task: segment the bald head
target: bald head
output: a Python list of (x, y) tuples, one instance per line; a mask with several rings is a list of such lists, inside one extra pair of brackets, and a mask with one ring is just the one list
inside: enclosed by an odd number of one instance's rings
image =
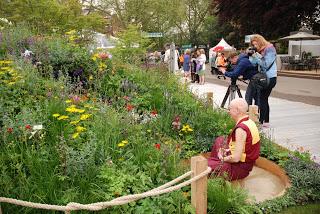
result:
[(247, 115), (248, 105), (244, 98), (236, 98), (231, 101), (229, 107), (229, 111), (228, 111), (231, 117), (236, 121), (238, 121), (238, 120), (246, 115)]

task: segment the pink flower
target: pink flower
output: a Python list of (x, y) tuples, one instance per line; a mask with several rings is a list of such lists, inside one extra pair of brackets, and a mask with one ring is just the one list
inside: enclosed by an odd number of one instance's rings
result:
[(123, 99), (127, 101), (130, 101), (130, 97), (128, 96), (123, 96)]
[(9, 127), (8, 129), (7, 127), (7, 132), (10, 133), (14, 132), (13, 131), (13, 128)]
[(181, 125), (180, 120), (180, 116), (175, 116), (175, 117), (172, 123), (172, 128), (178, 130), (180, 129)]
[(81, 98), (78, 96), (76, 95), (72, 97), (73, 102), (76, 103), (80, 102)]

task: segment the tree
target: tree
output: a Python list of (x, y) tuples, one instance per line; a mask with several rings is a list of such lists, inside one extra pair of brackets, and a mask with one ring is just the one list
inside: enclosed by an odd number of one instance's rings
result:
[(123, 62), (132, 63), (136, 63), (141, 62), (141, 58), (142, 60), (146, 52), (148, 47), (149, 47), (150, 43), (149, 39), (142, 37), (142, 36), (141, 32), (137, 26), (132, 25), (128, 25), (128, 28), (120, 33), (119, 36), (119, 40), (115, 48), (111, 50), (112, 54), (114, 55)]
[(24, 22), (28, 24), (33, 30), (40, 34), (52, 33), (53, 29), (54, 31), (63, 33), (71, 29), (80, 30), (84, 29), (91, 30), (103, 30), (105, 24), (102, 16), (96, 13), (92, 13), (88, 15), (84, 15), (82, 11), (82, 6), (78, 0), (13, 0), (9, 1), (0, 1), (0, 17), (6, 18), (14, 23)]
[(179, 43), (186, 42), (190, 42), (196, 44), (203, 42), (207, 42), (207, 36), (203, 34), (204, 30), (204, 24), (207, 19), (208, 14), (212, 1), (208, 0), (191, 1), (185, 0), (171, 0), (173, 1), (163, 0), (101, 0), (99, 5), (95, 6), (109, 14), (112, 19), (116, 19), (122, 28), (126, 28), (129, 24), (133, 24), (139, 26), (142, 31), (151, 32), (162, 32), (166, 37), (167, 41), (174, 41)]
[(319, 9), (320, 1), (288, 0), (268, 0), (264, 1), (256, 0), (245, 0), (241, 1), (223, 0), (212, 0), (217, 4), (216, 13), (218, 14), (220, 23), (229, 23), (239, 29), (239, 33), (243, 36), (247, 34), (259, 33), (270, 39), (276, 39), (282, 36), (288, 35), (290, 31), (299, 30), (300, 27), (305, 26), (312, 28), (316, 32), (320, 32), (319, 25), (320, 22), (319, 17)]

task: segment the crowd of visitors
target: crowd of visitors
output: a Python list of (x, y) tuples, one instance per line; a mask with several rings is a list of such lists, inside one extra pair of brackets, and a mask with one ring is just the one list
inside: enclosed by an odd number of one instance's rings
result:
[[(209, 65), (211, 68), (211, 73), (219, 78), (224, 78), (228, 77), (232, 79), (241, 78), (248, 81), (248, 85), (245, 96), (248, 105), (254, 104), (258, 105), (260, 113), (259, 121), (263, 127), (269, 127), (269, 119), (270, 109), (268, 99), (273, 88), (275, 87), (277, 79), (276, 55), (276, 51), (273, 45), (262, 36), (257, 34), (251, 37), (251, 47), (246, 51), (239, 54), (234, 52), (225, 54), (223, 51), (213, 52), (209, 59)], [(180, 55), (177, 47), (174, 52), (168, 44), (165, 52), (151, 55), (154, 56), (158, 56), (160, 61), (169, 64), (169, 70), (173, 70), (173, 72), (183, 72), (185, 82), (196, 83), (200, 85), (205, 85), (205, 78), (206, 62), (207, 58), (204, 49), (186, 50), (180, 50)], [(263, 73), (266, 77), (267, 83), (267, 87), (261, 87), (256, 81), (258, 73)], [(174, 66), (170, 65), (170, 60), (174, 60)], [(169, 54), (174, 53), (173, 56)]]

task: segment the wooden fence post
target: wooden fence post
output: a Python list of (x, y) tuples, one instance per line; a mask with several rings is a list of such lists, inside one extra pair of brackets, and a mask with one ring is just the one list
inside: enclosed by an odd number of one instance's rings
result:
[(250, 105), (249, 108), (249, 118), (255, 122), (258, 122), (258, 106), (254, 105)]
[(207, 102), (208, 106), (212, 107), (213, 105), (213, 92), (207, 92)]
[[(193, 206), (194, 206), (196, 210), (196, 214), (206, 214), (207, 212), (207, 176), (205, 176), (200, 179), (194, 182), (192, 182), (191, 187), (191, 202)], [(192, 176), (193, 177), (201, 173), (206, 170), (208, 166), (207, 161), (207, 159), (201, 156), (196, 156), (191, 158), (191, 169), (193, 173)]]

